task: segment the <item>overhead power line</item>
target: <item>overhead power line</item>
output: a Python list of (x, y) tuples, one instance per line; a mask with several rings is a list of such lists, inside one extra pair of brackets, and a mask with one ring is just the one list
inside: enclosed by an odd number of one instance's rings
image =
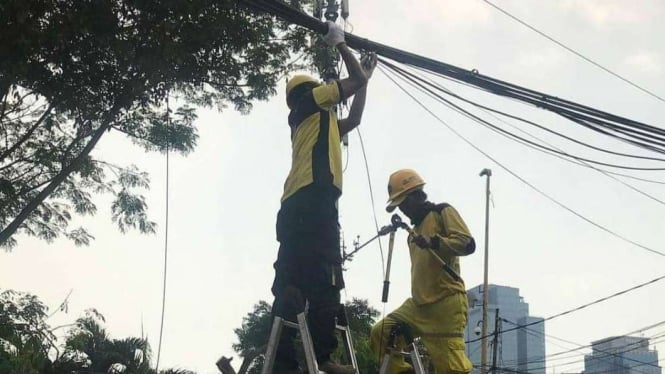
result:
[[(551, 147), (555, 146), (528, 132), (494, 115), (494, 113), (504, 115), (509, 118), (532, 125), (540, 129), (576, 143), (600, 151), (628, 157), (639, 158), (651, 160), (661, 160), (665, 161), (665, 159), (627, 154), (620, 153), (611, 151), (590, 145), (555, 131), (531, 121), (526, 120), (520, 117), (511, 115), (477, 103), (462, 97), (454, 93), (439, 83), (433, 83), (440, 89), (451, 96), (475, 106), (485, 111), (499, 121), (516, 130), (526, 135)], [(588, 167), (598, 171), (604, 174), (612, 175), (649, 183), (665, 185), (665, 181), (642, 178), (631, 175), (614, 172), (597, 168), (590, 165), (563, 157), (559, 155), (548, 153), (557, 158), (579, 165)], [(449, 79), (447, 77), (416, 67), (417, 70), (445, 79)]]
[[(644, 196), (660, 204), (665, 205), (664, 201), (615, 177), (612, 172), (606, 171), (592, 165), (583, 158), (576, 157), (568, 154), (559, 148), (548, 143), (520, 129), (519, 130), (527, 135), (548, 146), (548, 147), (537, 146), (531, 141), (523, 141), (523, 138), (515, 135), (504, 129), (483, 120), (458, 106), (451, 103), (414, 80), (408, 75), (402, 74), (403, 70), (393, 69), (394, 65), (388, 63), (387, 66), (401, 76), (407, 83), (436, 100), (493, 131), (511, 140), (538, 151), (571, 163), (597, 171), (611, 179)], [(454, 93), (440, 85), (430, 83), (438, 90), (458, 99), (478, 107), (483, 110), (489, 109), (487, 113), (499, 121), (511, 127), (516, 128), (492, 113), (496, 112), (531, 124), (532, 122), (497, 111), (464, 98)], [(635, 177), (623, 174), (617, 174), (629, 178), (635, 178)], [(548, 149), (554, 149), (558, 152), (552, 152)], [(658, 159), (649, 158), (653, 160), (660, 160)], [(540, 127), (541, 126), (534, 123), (533, 124)], [(599, 163), (594, 160), (593, 163)], [(657, 183), (659, 181), (650, 181)]]
[(162, 299), (160, 324), (155, 371), (159, 374), (159, 368), (161, 356), (162, 340), (163, 336), (165, 313), (167, 286), (168, 252), (169, 222), (169, 188), (170, 154), (168, 133), (170, 129), (170, 114), (169, 97), (167, 92), (166, 103), (167, 139), (165, 161), (165, 224), (164, 247), (164, 256), (162, 294)]
[[(658, 282), (665, 279), (665, 275), (664, 275), (651, 280), (621, 291), (612, 294), (574, 308), (553, 315), (539, 320), (524, 324), (500, 331), (500, 334), (525, 328), (535, 325), (543, 323), (547, 321), (576, 312), (594, 305), (617, 297)], [(480, 337), (472, 340), (466, 342), (470, 343), (482, 340), (484, 338)], [(665, 323), (665, 321), (654, 325), (652, 326), (658, 326)], [(492, 336), (494, 334), (488, 334), (485, 338)], [(639, 331), (645, 330), (643, 329)]]
[[(443, 103), (450, 108), (485, 126), (489, 127), (495, 131), (531, 146), (536, 147), (551, 153), (554, 153), (577, 160), (615, 168), (646, 171), (660, 171), (665, 170), (663, 167), (646, 167), (630, 165), (621, 165), (585, 158), (552, 148), (524, 138), (507, 131), (469, 112), (461, 107), (424, 86), (426, 84), (433, 87), (441, 92), (448, 94), (466, 102), (471, 103), (473, 102), (462, 98), (458, 95), (453, 94), (446, 90), (442, 90), (430, 82), (422, 78), (412, 74), (382, 59), (381, 62), (400, 75), (420, 89), (431, 95), (437, 100)], [(491, 108), (473, 103), (477, 106), (508, 117), (521, 120), (527, 123), (539, 126), (533, 122), (525, 120)], [(631, 155), (607, 151), (616, 155), (639, 158), (645, 158), (641, 156)], [(657, 158), (646, 158), (650, 160), (661, 161), (665, 161), (665, 159)]]
[[(375, 42), (347, 33), (346, 40), (349, 46), (358, 49), (371, 50), (382, 56), (408, 65), (420, 67), (446, 76), (454, 80), (465, 83), (479, 89), (509, 98), (553, 112), (571, 121), (601, 134), (618, 136), (632, 144), (654, 152), (665, 153), (665, 129), (643, 123), (550, 95), (481, 74), (475, 70), (468, 70)], [(326, 31), (326, 26), (318, 20), (309, 16), (279, 0), (239, 0), (239, 2), (252, 8), (281, 18), (291, 23), (322, 33)]]
[[(364, 161), (369, 190), (375, 228), (379, 233), (379, 227), (375, 204), (374, 195), (372, 186), (368, 160), (366, 154), (365, 148), (362, 136), (359, 128), (356, 128), (359, 138), (361, 146), (362, 153)], [(382, 266), (382, 272), (386, 273), (385, 272), (385, 263), (383, 250), (380, 235), (377, 239), (380, 251)]]
[(495, 9), (517, 22), (552, 42), (562, 48), (575, 55), (596, 67), (632, 86), (645, 93), (662, 102), (665, 102), (664, 98), (638, 84), (600, 64), (579, 52), (569, 47), (555, 38), (548, 35), (502, 8), (488, 0), (482, 0)]
[[(557, 339), (577, 346), (576, 348), (570, 349), (560, 352), (531, 360), (527, 360), (522, 364), (529, 364), (542, 363), (543, 365), (547, 362), (555, 360), (569, 360), (584, 354), (579, 353), (580, 350), (593, 347), (593, 343), (585, 345), (558, 338)], [(642, 348), (642, 341), (631, 342), (613, 348), (617, 350), (606, 350), (595, 347), (594, 352), (601, 354), (593, 358), (606, 361), (608, 357), (619, 357), (623, 354)], [(660, 332), (648, 337), (650, 344), (656, 344), (662, 342), (665, 333)], [(538, 331), (528, 328), (524, 328), (527, 334), (534, 336), (540, 336), (556, 338)], [(585, 360), (576, 359), (575, 360), (562, 363), (556, 363), (557, 367), (565, 366), (575, 364)], [(627, 358), (628, 361), (632, 361), (651, 366), (656, 366), (651, 363)], [(520, 326), (519, 324), (501, 317), (501, 320), (515, 326)], [(617, 340), (634, 332), (618, 336), (608, 339), (608, 341)], [(657, 327), (659, 325), (649, 325), (648, 328), (641, 329), (640, 332)], [(563, 356), (564, 354), (579, 352), (571, 356)], [(505, 363), (515, 363), (520, 360), (510, 360)], [(545, 365), (541, 368), (530, 368), (530, 370), (544, 369)], [(554, 358), (556, 356), (560, 357)]]
[[(440, 84), (415, 73), (410, 72), (386, 61), (382, 59), (381, 62), (391, 68), (391, 69), (410, 76), (435, 89), (447, 95), (479, 108), (504, 117), (519, 121), (537, 128), (541, 130), (557, 136), (571, 142), (597, 151), (623, 157), (647, 160), (656, 161), (665, 161), (665, 158), (659, 157), (652, 157), (634, 154), (630, 154), (619, 152), (604, 148), (592, 145), (548, 128), (535, 122), (486, 106), (465, 98), (460, 95), (453, 92)], [(425, 70), (428, 73), (432, 73)], [(423, 69), (418, 69), (422, 71)]]
[[(637, 347), (622, 351), (613, 352), (594, 348), (594, 351), (602, 354), (598, 358), (605, 361), (610, 356), (620, 356), (628, 361), (639, 363), (630, 368), (633, 368), (640, 366), (657, 366), (657, 363), (648, 363), (628, 357), (621, 356), (621, 353), (630, 352), (635, 350), (640, 347), (635, 343), (629, 343), (622, 346), (625, 347), (637, 345)], [(665, 325), (665, 321), (661, 321), (656, 323), (649, 325), (627, 333), (604, 340), (606, 342), (608, 342), (619, 339), (625, 336), (628, 336), (643, 332), (660, 326)], [(543, 370), (547, 368), (544, 364), (542, 367), (529, 368), (530, 371), (517, 370), (513, 368), (503, 367), (503, 369), (512, 373), (529, 374), (533, 374), (533, 370)], [(593, 347), (593, 343), (588, 345), (580, 345), (579, 347), (569, 350), (545, 356), (547, 358), (558, 356), (588, 348)], [(581, 362), (584, 360), (577, 360), (565, 363), (557, 363), (553, 366), (561, 367)], [(663, 334), (659, 334), (652, 337), (658, 339), (653, 342), (660, 343), (663, 336)], [(533, 360), (524, 362), (524, 364), (537, 363), (544, 362), (544, 360)], [(637, 373), (647, 374), (646, 372), (635, 369)], [(602, 374), (605, 372), (592, 372), (595, 374)], [(514, 324), (513, 322), (503, 319), (501, 319), (509, 323)], [(513, 363), (515, 361), (506, 361), (509, 363)], [(572, 370), (565, 370), (569, 372)]]

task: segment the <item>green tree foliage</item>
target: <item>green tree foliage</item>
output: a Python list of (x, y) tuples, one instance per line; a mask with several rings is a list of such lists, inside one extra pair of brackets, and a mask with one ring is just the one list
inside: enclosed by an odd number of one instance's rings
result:
[[(233, 108), (243, 113), (250, 112), (252, 101), (266, 99), (275, 93), (276, 82), (293, 66), (287, 62), (298, 53), (311, 53), (306, 33), (267, 16), (253, 13), (232, 0), (171, 0), (149, 1), (113, 0), (5, 0), (0, 3), (0, 244), (9, 247), (15, 245), (14, 233), (19, 232), (49, 241), (63, 236), (78, 244), (87, 244), (94, 238), (84, 227), (69, 227), (72, 216), (96, 214), (94, 195), (105, 193), (113, 196), (112, 219), (121, 231), (136, 229), (144, 233), (155, 232), (155, 223), (148, 218), (143, 193), (149, 186), (148, 176), (133, 166), (114, 165), (91, 154), (101, 137), (111, 131), (122, 133), (147, 151), (190, 153), (196, 145), (195, 107)], [(302, 1), (292, 0), (293, 5), (300, 7)]]
[(48, 372), (51, 364), (47, 357), (55, 339), (54, 335), (49, 331), (47, 323), (45, 322), (47, 307), (34, 296), (22, 294), (11, 291), (3, 291), (0, 295), (0, 374), (17, 373), (35, 374)]
[(233, 348), (241, 357), (243, 361), (237, 374), (253, 374), (260, 373), (263, 366), (264, 358), (264, 354), (272, 325), (271, 310), (271, 305), (264, 301), (259, 301), (253, 308), (252, 312), (248, 313), (243, 319), (241, 327), (233, 330), (239, 341), (233, 344)]
[[(243, 319), (241, 327), (235, 329), (234, 331), (238, 339), (237, 343), (233, 344), (233, 348), (244, 361), (237, 373), (241, 374), (249, 374), (260, 373), (264, 362), (264, 354), (272, 325), (271, 305), (264, 301), (259, 301)], [(360, 373), (365, 374), (374, 374), (379, 372), (376, 358), (371, 353), (369, 346), (369, 333), (378, 316), (379, 312), (368, 304), (367, 300), (354, 298), (353, 300), (345, 303), (347, 318), (351, 331)], [(334, 354), (335, 357), (343, 357), (343, 346), (340, 342), (338, 349)]]
[(354, 347), (356, 351), (356, 358), (360, 373), (367, 374), (378, 374), (378, 358), (371, 352), (369, 344), (369, 339), (371, 328), (376, 321), (380, 314), (378, 310), (370, 306), (366, 299), (361, 299), (355, 298), (345, 305), (349, 326), (351, 330)]
[[(58, 343), (53, 331), (60, 327), (52, 328), (47, 322), (47, 308), (36, 296), (7, 290), (0, 293), (0, 374), (20, 373), (25, 374), (68, 374), (80, 372), (93, 373), (112, 373), (157, 374), (150, 366), (151, 351), (147, 339), (132, 337), (117, 339), (110, 338), (103, 325), (104, 317), (93, 308), (73, 323), (63, 343)], [(195, 374), (191, 371), (175, 369), (160, 370), (160, 374)]]

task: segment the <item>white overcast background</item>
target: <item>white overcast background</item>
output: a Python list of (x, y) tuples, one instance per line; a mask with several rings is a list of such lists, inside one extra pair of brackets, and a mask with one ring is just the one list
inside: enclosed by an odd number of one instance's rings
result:
[[(290, 165), (290, 143), (282, 81), (273, 100), (257, 103), (249, 116), (230, 111), (200, 110), (197, 125), (200, 137), (196, 151), (188, 157), (171, 156), (167, 296), (161, 367), (183, 367), (203, 373), (215, 373), (214, 361), (221, 355), (233, 355), (234, 330), (258, 300), (273, 301), (270, 292), (277, 246), (273, 229), (283, 184)], [(603, 232), (543, 198), (456, 137), (377, 71), (371, 81), (362, 127), (380, 226), (391, 218), (384, 210), (388, 174), (404, 166), (417, 169), (428, 182), (426, 189), (433, 201), (450, 203), (457, 208), (475, 236), (480, 250), (462, 261), (462, 274), (469, 288), (482, 283), (485, 180), (477, 175), (485, 167), (493, 169), (490, 244), (490, 283), (518, 287), (533, 315), (546, 317), (665, 274), (665, 258), (643, 250)], [(664, 128), (665, 105), (564, 50), (478, 0), (377, 1), (351, 0), (351, 23), (355, 34), (389, 45)], [(95, 151), (96, 156), (121, 165), (133, 164), (150, 173), (152, 187), (147, 196), (151, 218), (159, 224), (157, 235), (121, 234), (110, 220), (109, 198), (97, 197), (98, 215), (76, 220), (90, 229), (96, 239), (89, 247), (77, 247), (63, 239), (50, 244), (22, 236), (13, 252), (0, 252), (0, 287), (31, 292), (55, 309), (71, 289), (68, 313), (57, 313), (50, 321), (53, 326), (71, 322), (92, 306), (104, 314), (112, 337), (140, 336), (142, 324), (156, 354), (160, 317), (164, 251), (165, 155), (147, 154), (119, 134), (106, 134)], [(496, 1), (498, 5), (617, 73), (665, 97), (665, 2), (628, 0)], [(530, 182), (573, 209), (624, 236), (664, 252), (665, 207), (592, 170), (567, 163), (511, 142), (425, 98), (424, 103), (468, 139)], [(665, 320), (665, 281), (546, 323), (545, 333), (581, 344), (635, 330)], [(390, 299), (384, 307), (380, 301), (382, 281), (381, 258), (377, 244), (364, 248), (348, 266), (344, 299), (368, 298), (372, 306), (388, 313), (410, 295), (408, 254), (403, 233), (397, 234)], [(357, 235), (366, 240), (375, 233), (368, 183), (358, 135), (351, 136), (339, 214), (348, 248)], [(625, 145), (595, 135), (555, 115), (464, 87), (445, 85), (476, 100), (505, 109), (580, 139), (618, 150), (628, 150)], [(634, 181), (627, 182), (664, 200), (663, 186)], [(547, 338), (547, 355), (576, 346)], [(583, 362), (558, 368), (552, 361), (547, 370), (573, 372), (583, 370)], [(540, 133), (546, 139), (584, 156), (591, 153)], [(632, 174), (665, 181), (663, 171)], [(631, 162), (597, 154), (593, 157), (623, 163)], [(664, 330), (663, 326), (642, 333), (648, 337)], [(665, 353), (665, 344), (658, 345), (661, 359)], [(533, 133), (533, 128), (515, 124)]]

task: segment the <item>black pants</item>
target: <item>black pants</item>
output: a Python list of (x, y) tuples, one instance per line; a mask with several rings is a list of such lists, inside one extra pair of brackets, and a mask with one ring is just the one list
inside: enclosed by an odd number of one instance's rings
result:
[[(272, 314), (295, 322), (297, 314), (304, 310), (305, 302), (309, 302), (308, 324), (318, 362), (322, 363), (330, 359), (330, 354), (337, 348), (337, 339), (335, 335), (336, 318), (340, 311), (340, 290), (345, 287), (341, 267), (341, 257), (339, 243), (339, 230), (336, 203), (336, 196), (325, 191), (310, 188), (299, 192), (283, 203), (277, 219), (277, 235), (280, 245), (277, 261), (274, 265), (275, 271), (275, 278), (272, 288), (274, 299)], [(294, 369), (298, 364), (295, 356), (294, 339), (297, 331), (289, 328), (282, 330), (282, 337), (277, 351), (276, 366)]]

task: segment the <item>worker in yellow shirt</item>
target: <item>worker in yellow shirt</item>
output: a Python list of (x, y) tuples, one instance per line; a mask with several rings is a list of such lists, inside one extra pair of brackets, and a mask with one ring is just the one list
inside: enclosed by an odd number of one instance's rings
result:
[[(398, 324), (406, 324), (413, 336), (420, 336), (425, 345), (438, 374), (463, 374), (472, 372), (472, 365), (465, 353), (464, 332), (467, 322), (467, 297), (464, 283), (460, 276), (459, 256), (469, 255), (475, 251), (475, 243), (466, 225), (456, 210), (448, 204), (435, 204), (429, 201), (423, 189), (425, 182), (416, 172), (410, 169), (401, 169), (390, 175), (388, 188), (389, 196), (387, 211), (391, 212), (398, 207), (411, 221), (413, 228), (408, 240), (411, 263), (411, 297), (384, 319), (372, 327), (370, 342), (373, 353), (383, 360), (391, 330)], [(390, 359), (389, 374), (414, 373), (413, 369), (399, 354)], [(403, 339), (397, 339), (399, 352), (404, 344)]]
[[(323, 84), (308, 75), (297, 75), (288, 80), (286, 89), (287, 103), (290, 110), (288, 121), (291, 130), (292, 158), (291, 169), (285, 183), (276, 225), (277, 238), (280, 243), (272, 289), (274, 295), (273, 314), (294, 321), (303, 308), (305, 301), (309, 301), (308, 323), (319, 369), (330, 374), (355, 374), (353, 367), (340, 365), (331, 360), (330, 354), (336, 349), (335, 320), (340, 310), (340, 290), (344, 288), (342, 273), (337, 201), (342, 193), (342, 171), (341, 138), (359, 124), (364, 110), (367, 83), (376, 65), (376, 55), (370, 54), (359, 62), (344, 42), (344, 32), (338, 25), (328, 21), (328, 31), (324, 38), (329, 45), (337, 48), (347, 68), (349, 78)], [(300, 373), (294, 347), (295, 329), (284, 329), (278, 346), (273, 374)], [(354, 95), (348, 117), (338, 121), (333, 108), (343, 100)]]

